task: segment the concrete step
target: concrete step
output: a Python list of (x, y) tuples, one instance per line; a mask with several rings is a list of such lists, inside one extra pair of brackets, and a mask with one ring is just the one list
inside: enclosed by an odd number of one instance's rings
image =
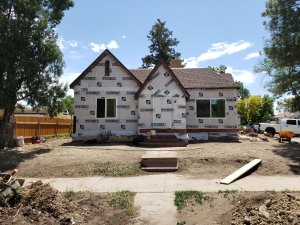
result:
[(156, 148), (163, 147), (186, 147), (187, 145), (188, 144), (184, 142), (180, 142), (164, 143), (148, 142), (140, 142), (139, 145), (141, 146), (154, 148), (158, 147)]
[(174, 171), (178, 170), (178, 164), (177, 153), (175, 152), (146, 152), (148, 153), (142, 155), (141, 164), (141, 169), (147, 171)]
[(145, 142), (152, 143), (173, 143), (177, 142), (179, 143), (184, 141), (180, 139), (146, 139)]
[(175, 135), (153, 135), (152, 134), (151, 139), (177, 139)]

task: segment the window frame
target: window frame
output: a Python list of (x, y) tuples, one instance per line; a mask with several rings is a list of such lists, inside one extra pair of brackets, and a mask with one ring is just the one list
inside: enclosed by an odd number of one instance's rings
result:
[[(286, 124), (287, 125), (297, 126), (297, 120), (293, 119), (287, 119)], [(294, 124), (290, 123), (287, 122), (291, 122), (289, 121), (295, 121), (295, 123)]]
[[(117, 114), (117, 98), (109, 97), (111, 98), (96, 98), (96, 103), (95, 118), (100, 119), (116, 119), (118, 115)], [(112, 100), (110, 99), (115, 100), (115, 117), (108, 117), (107, 114), (107, 101), (110, 100)], [(97, 113), (98, 109), (98, 99), (104, 99), (105, 105), (104, 114), (106, 115), (103, 117), (98, 117)]]
[(105, 66), (104, 76), (110, 76), (110, 60), (107, 60), (104, 62)]
[[(196, 99), (195, 104), (196, 114), (196, 118), (198, 119), (202, 118), (209, 119), (217, 119), (221, 118), (223, 119), (227, 117), (226, 112), (226, 99), (224, 98), (202, 98), (200, 99)], [(210, 116), (208, 117), (198, 117), (197, 110), (198, 112), (197, 107), (197, 101), (199, 100), (209, 100), (210, 104), (209, 102), (210, 108), (209, 107), (210, 111)], [(224, 117), (212, 117), (212, 109), (211, 100), (224, 100)]]

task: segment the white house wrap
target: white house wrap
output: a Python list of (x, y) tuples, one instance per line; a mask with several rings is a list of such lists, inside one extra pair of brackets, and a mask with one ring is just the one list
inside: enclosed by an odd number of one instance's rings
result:
[(198, 68), (170, 68), (168, 64), (162, 60), (152, 69), (144, 69), (128, 70), (109, 50), (105, 50), (82, 74), (71, 83), (70, 88), (74, 89), (74, 120), (76, 124), (73, 136), (73, 140), (87, 140), (96, 138), (109, 132), (114, 140), (130, 140), (139, 133), (145, 135), (148, 130), (155, 130), (159, 133), (174, 133), (178, 138), (201, 139), (207, 139), (215, 137), (237, 137), (240, 120), (237, 112), (236, 101), (239, 95), (238, 87), (234, 82), (231, 74), (218, 74), (208, 69)]

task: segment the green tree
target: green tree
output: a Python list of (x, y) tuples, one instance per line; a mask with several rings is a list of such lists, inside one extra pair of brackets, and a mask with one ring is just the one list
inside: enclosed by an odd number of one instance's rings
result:
[(277, 102), (277, 110), (280, 112), (295, 112), (299, 111), (300, 100), (300, 96), (296, 96), (298, 97), (288, 98), (284, 99)]
[[(275, 97), (279, 97), (286, 93), (294, 95), (297, 99), (300, 95), (300, 0), (268, 0), (266, 3), (266, 11), (261, 15), (267, 19), (264, 23), (265, 27), (270, 33), (270, 38), (265, 43), (264, 52), (266, 56), (262, 63), (255, 68), (256, 72), (264, 72), (271, 76), (271, 80), (266, 86), (270, 92), (274, 94)], [(293, 106), (299, 110), (300, 110), (300, 104)]]
[(250, 91), (246, 88), (244, 86), (243, 82), (239, 81), (235, 81), (235, 84), (239, 86), (240, 96), (241, 99), (250, 97)]
[(159, 19), (155, 22), (155, 23), (147, 36), (147, 37), (151, 44), (149, 46), (150, 54), (145, 56), (142, 60), (143, 62), (142, 66), (143, 68), (147, 68), (157, 63), (158, 59), (161, 58), (165, 59), (168, 63), (172, 58), (179, 58), (181, 55), (181, 53), (175, 51), (174, 47), (178, 45), (179, 41), (175, 38), (172, 37), (173, 33), (173, 32), (169, 30), (166, 26), (166, 22)]
[(226, 72), (227, 66), (221, 64), (219, 67), (214, 67), (208, 66), (208, 70), (209, 69), (220, 74), (225, 74)]
[(58, 79), (62, 73), (63, 65), (62, 54), (57, 44), (57, 36), (55, 32), (55, 28), (61, 21), (64, 15), (64, 11), (73, 6), (73, 0), (62, 0), (58, 1), (54, 0), (1, 0), (0, 3), (0, 98), (0, 106), (4, 111), (3, 119), (0, 123), (0, 147), (10, 146), (14, 146), (14, 122), (13, 115), (16, 105), (19, 101), (25, 101), (29, 105), (33, 107), (53, 107), (52, 103), (56, 101), (62, 96), (61, 91), (66, 91), (65, 86), (59, 84)]
[(259, 122), (270, 120), (271, 120), (274, 114), (274, 98), (268, 95), (264, 95), (262, 99), (262, 108), (260, 114)]
[(62, 101), (63, 109), (62, 111), (69, 111), (67, 112), (71, 115), (74, 115), (74, 98), (71, 96), (69, 95), (65, 97)]
[(238, 113), (242, 116), (241, 121), (242, 124), (256, 123), (259, 122), (260, 114), (262, 109), (263, 103), (262, 98), (259, 96), (251, 96), (248, 98), (240, 99), (237, 103), (237, 105)]

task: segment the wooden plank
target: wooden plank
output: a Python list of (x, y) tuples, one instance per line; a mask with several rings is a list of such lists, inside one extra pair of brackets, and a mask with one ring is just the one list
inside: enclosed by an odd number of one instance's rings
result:
[(262, 160), (260, 159), (255, 159), (253, 160), (242, 167), (231, 174), (225, 178), (219, 183), (223, 184), (229, 184), (237, 179), (251, 169), (257, 165), (261, 163)]
[(164, 151), (160, 152), (147, 152), (147, 153), (142, 155), (142, 159), (150, 159), (157, 158), (155, 159), (165, 158), (170, 159), (168, 158), (173, 158), (177, 159), (177, 153), (175, 152), (169, 152)]
[(140, 169), (147, 171), (174, 171), (178, 170), (178, 165), (175, 167), (143, 167)]

